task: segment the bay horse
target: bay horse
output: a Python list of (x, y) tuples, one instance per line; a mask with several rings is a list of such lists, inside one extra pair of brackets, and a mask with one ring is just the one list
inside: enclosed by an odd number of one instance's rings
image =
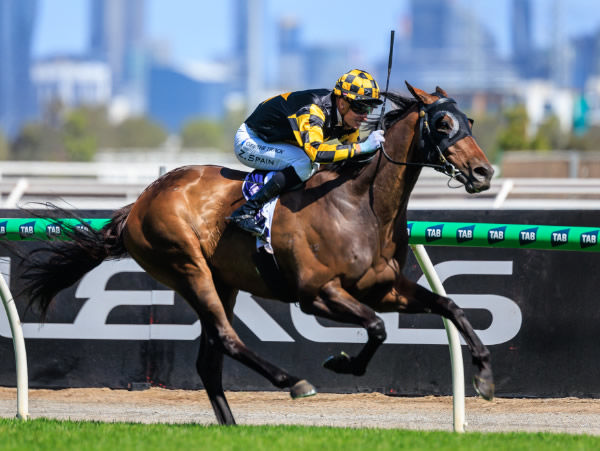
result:
[(264, 298), (299, 303), (302, 312), (365, 328), (369, 340), (355, 357), (342, 353), (325, 360), (324, 367), (337, 373), (363, 375), (374, 353), (386, 339), (385, 323), (375, 312), (433, 313), (451, 320), (465, 340), (477, 370), (473, 384), (483, 399), (493, 399), (494, 387), (490, 353), (473, 330), (463, 311), (450, 299), (434, 293), (405, 278), (402, 273), (408, 252), (407, 211), (408, 199), (423, 166), (432, 166), (461, 182), (470, 194), (488, 189), (494, 170), (471, 134), (471, 123), (440, 87), (431, 95), (406, 83), (413, 98), (389, 92), (383, 93), (396, 107), (384, 115), (385, 147), (368, 161), (333, 164), (320, 170), (300, 189), (282, 194), (275, 210), (272, 227), (272, 246), (279, 269), (278, 284), (284, 289), (275, 291), (273, 281), (258, 272), (252, 258), (256, 250), (256, 239), (225, 219), (243, 202), (241, 186), (246, 172), (215, 166), (186, 166), (169, 171), (147, 187), (135, 202), (115, 212), (108, 224), (99, 231), (79, 228), (70, 228), (71, 241), (53, 242), (29, 255), (23, 276), (30, 302), (45, 314), (54, 296), (106, 259), (121, 258), (128, 254), (151, 276), (180, 294), (196, 312), (201, 322), (200, 350), (196, 366), (219, 424), (236, 424), (222, 387), (223, 355), (229, 356), (264, 376), (276, 387), (289, 390), (293, 399), (317, 393), (309, 382), (291, 374), (258, 356), (241, 341), (232, 325), (234, 305), (239, 289)]

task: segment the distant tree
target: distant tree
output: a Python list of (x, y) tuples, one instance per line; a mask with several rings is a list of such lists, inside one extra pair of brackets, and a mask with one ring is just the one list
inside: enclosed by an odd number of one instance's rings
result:
[(568, 135), (562, 132), (559, 120), (557, 116), (553, 115), (546, 118), (539, 126), (531, 147), (534, 149), (543, 150), (558, 150), (563, 149), (567, 146), (568, 140)]
[(245, 121), (247, 114), (246, 107), (237, 107), (229, 110), (225, 117), (224, 122), (224, 140), (225, 140), (223, 148), (226, 152), (232, 152), (233, 150), (234, 137), (241, 124)]
[(570, 149), (589, 151), (600, 151), (600, 126), (596, 125), (592, 125), (583, 135), (574, 134), (570, 135), (569, 140), (566, 147)]
[(88, 120), (85, 113), (81, 111), (72, 111), (66, 117), (63, 128), (63, 135), (65, 152), (68, 159), (74, 161), (91, 161), (96, 153), (97, 147), (97, 143), (96, 139), (92, 133)]
[(65, 152), (61, 133), (60, 131), (45, 124), (37, 122), (31, 122), (24, 125), (11, 145), (11, 150), (10, 154), (12, 159), (19, 160), (65, 160)]
[(114, 146), (118, 148), (152, 148), (161, 146), (167, 138), (167, 134), (165, 130), (161, 125), (147, 117), (136, 117), (127, 119), (115, 127), (114, 132)]
[(94, 138), (98, 148), (105, 148), (114, 147), (115, 137), (115, 126), (109, 123), (108, 118), (107, 110), (105, 106), (82, 106), (72, 111), (82, 115), (85, 119), (89, 132)]
[(505, 124), (504, 128), (500, 132), (498, 136), (498, 147), (503, 150), (522, 150), (529, 149), (530, 143), (527, 134), (528, 123), (529, 123), (527, 112), (523, 105), (519, 105), (503, 112)]
[(223, 124), (214, 120), (202, 119), (196, 119), (188, 121), (182, 128), (181, 135), (182, 147), (187, 148), (201, 148), (205, 147), (218, 148), (222, 148), (224, 143), (224, 133)]
[(7, 141), (4, 135), (0, 129), (0, 160), (5, 160), (9, 159), (9, 146)]

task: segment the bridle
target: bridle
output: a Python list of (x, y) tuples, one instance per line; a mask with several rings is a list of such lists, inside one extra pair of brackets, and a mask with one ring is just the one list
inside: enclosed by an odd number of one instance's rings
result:
[[(456, 142), (468, 136), (472, 136), (468, 118), (457, 108), (455, 100), (438, 94), (434, 94), (439, 98), (432, 104), (419, 103), (419, 118), (418, 122), (419, 134), (418, 151), (425, 156), (424, 162), (404, 162), (394, 160), (385, 150), (381, 144), (381, 150), (386, 159), (391, 163), (397, 165), (424, 167), (429, 167), (450, 177), (449, 181), (456, 178), (461, 172), (444, 156), (444, 152)], [(430, 122), (434, 124), (437, 120), (446, 115), (453, 119), (453, 128), (449, 135), (430, 130)]]

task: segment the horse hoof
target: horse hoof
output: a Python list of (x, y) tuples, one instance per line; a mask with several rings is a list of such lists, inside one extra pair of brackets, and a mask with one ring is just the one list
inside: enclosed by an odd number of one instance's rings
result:
[(316, 390), (312, 384), (305, 380), (301, 380), (293, 385), (290, 391), (290, 396), (294, 399), (307, 397), (312, 396), (317, 394)]
[(491, 377), (482, 377), (476, 374), (473, 378), (473, 385), (475, 390), (479, 396), (488, 401), (492, 401), (494, 397), (495, 385)]
[(351, 373), (351, 357), (343, 351), (339, 353), (341, 354), (329, 356), (322, 364), (324, 368), (328, 369), (337, 373), (344, 374)]

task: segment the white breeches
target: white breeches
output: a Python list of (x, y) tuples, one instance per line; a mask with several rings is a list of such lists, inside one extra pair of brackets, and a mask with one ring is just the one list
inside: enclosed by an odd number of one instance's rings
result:
[(319, 164), (312, 162), (306, 153), (299, 147), (291, 144), (283, 143), (268, 143), (259, 138), (245, 123), (240, 126), (235, 136), (234, 143), (234, 151), (238, 160), (243, 164), (256, 169), (265, 170), (282, 170), (287, 167), (292, 166), (300, 179), (304, 181), (308, 180), (319, 168)]

